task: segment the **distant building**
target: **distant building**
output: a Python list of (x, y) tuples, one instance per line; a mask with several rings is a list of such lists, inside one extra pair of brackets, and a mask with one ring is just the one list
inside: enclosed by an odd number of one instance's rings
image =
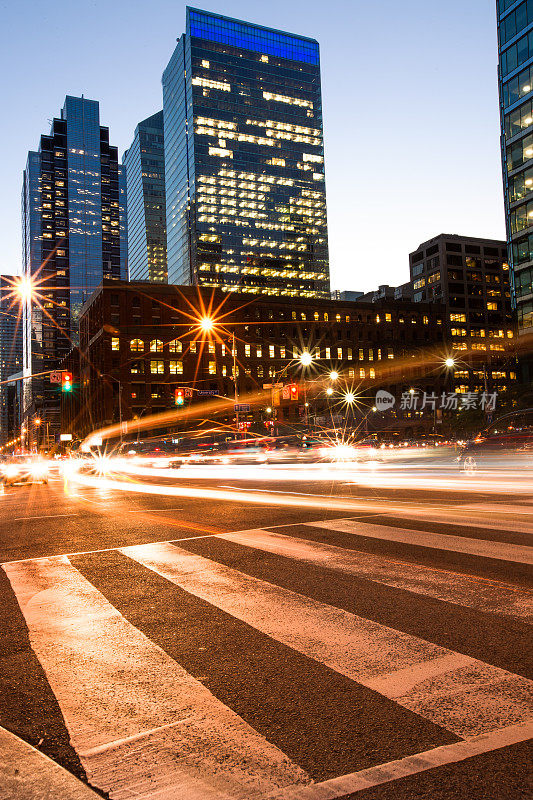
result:
[(359, 299), (363, 296), (364, 292), (355, 291), (347, 290), (349, 291), (333, 290), (331, 292), (331, 299), (341, 301), (355, 301)]
[(516, 352), (516, 324), (511, 305), (506, 243), (502, 241), (446, 234), (441, 234), (421, 244), (409, 257), (413, 302), (445, 304), (450, 351), (457, 360), (453, 376), (456, 390), (461, 392), (482, 390), (486, 387), (503, 391), (515, 382), (517, 375)]
[(330, 297), (319, 46), (314, 40), (187, 7), (186, 28), (163, 74), (168, 282), (174, 284), (194, 284), (251, 294), (283, 295), (297, 297)]
[(12, 439), (15, 425), (14, 420), (18, 415), (14, 408), (14, 390), (6, 382), (10, 376), (21, 371), (22, 367), (23, 347), (22, 331), (23, 331), (22, 317), (18, 300), (13, 293), (13, 285), (14, 275), (0, 275), (0, 445)]
[[(244, 419), (260, 423), (268, 405), (275, 407), (279, 423), (302, 422), (305, 412), (301, 388), (298, 402), (292, 402), (263, 385), (309, 382), (307, 396), (313, 416), (329, 415), (331, 407), (346, 415), (345, 392), (351, 389), (365, 398), (353, 411), (359, 419), (370, 412), (376, 389), (385, 387), (398, 398), (412, 386), (439, 393), (446, 387), (447, 375), (439, 367), (445, 350), (444, 309), (437, 304), (389, 303), (367, 304), (319, 299), (256, 297), (235, 293), (228, 294), (206, 288), (104, 281), (83, 308), (80, 324), (82, 358), (73, 382), (81, 387), (80, 417), (65, 424), (65, 428), (83, 435), (101, 426), (175, 408), (175, 389), (188, 387), (193, 393), (192, 404), (212, 393), (224, 399), (217, 400), (231, 425), (236, 379), (239, 397), (259, 397)], [(211, 339), (201, 331), (199, 321), (210, 304), (224, 316), (217, 335)], [(424, 424), (420, 411), (408, 411), (401, 425), (414, 429)], [(331, 401), (325, 391), (331, 370), (338, 373), (337, 394)], [(314, 359), (308, 371), (303, 371), (299, 356), (306, 350)], [(401, 416), (391, 415), (389, 422), (395, 424)], [(433, 413), (426, 422), (433, 427)]]
[(529, 382), (533, 381), (533, 131), (533, 3), (529, 0), (519, 3), (509, 0), (498, 0), (497, 7), (499, 58), (498, 68), (501, 130), (501, 154), (509, 262), (511, 271), (511, 290), (517, 313), (519, 336), (528, 335), (529, 358), (524, 360), (524, 379)]
[(152, 282), (167, 282), (165, 177), (163, 112), (161, 111), (139, 123), (135, 131), (133, 142), (124, 155), (123, 162), (126, 172), (127, 200), (128, 271), (130, 280), (144, 280)]
[(48, 376), (33, 378), (28, 376), (56, 369), (78, 338), (78, 320), (81, 307), (104, 277), (118, 280), (127, 278), (124, 219), (125, 187), (116, 147), (110, 145), (108, 128), (100, 126), (98, 102), (67, 95), (60, 117), (53, 120), (50, 133), (41, 136), (38, 150), (29, 152), (23, 176), (22, 201), (23, 245), (23, 275), (34, 284), (34, 297), (26, 301), (24, 308), (24, 418), (39, 416), (55, 436), (59, 431), (59, 400), (57, 386), (50, 384)]

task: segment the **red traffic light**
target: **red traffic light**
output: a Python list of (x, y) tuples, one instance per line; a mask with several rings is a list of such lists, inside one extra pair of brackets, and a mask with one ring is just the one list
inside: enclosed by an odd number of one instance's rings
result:
[(290, 394), (290, 400), (298, 400), (298, 387), (296, 384), (292, 384), (289, 386)]
[(185, 396), (185, 392), (184, 388), (176, 388), (175, 391), (175, 404), (178, 406), (183, 406), (184, 404)]
[(72, 390), (72, 386), (73, 378), (72, 373), (63, 371), (62, 374), (62, 392), (69, 392)]

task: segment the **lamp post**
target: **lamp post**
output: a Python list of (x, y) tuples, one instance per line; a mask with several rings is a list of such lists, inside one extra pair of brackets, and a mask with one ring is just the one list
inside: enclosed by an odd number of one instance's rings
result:
[(120, 435), (120, 439), (121, 445), (123, 441), (122, 420), (122, 385), (121, 381), (108, 373), (101, 373), (100, 377), (104, 378), (108, 378), (114, 381), (118, 384), (118, 399), (119, 413)]
[(34, 419), (35, 437), (35, 439), (36, 449), (39, 450), (39, 429), (41, 425), (41, 419), (38, 417)]
[(305, 375), (305, 370), (310, 366), (313, 361), (313, 357), (309, 351), (303, 351), (299, 357), (299, 361), (303, 368), (304, 386), (304, 403), (305, 423), (306, 429), (308, 426), (308, 410), (307, 393)]

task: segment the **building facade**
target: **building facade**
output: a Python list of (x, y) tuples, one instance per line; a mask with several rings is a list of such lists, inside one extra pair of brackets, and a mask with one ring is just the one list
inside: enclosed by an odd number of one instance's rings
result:
[(130, 280), (144, 280), (152, 282), (167, 282), (167, 276), (164, 138), (163, 112), (160, 111), (139, 123), (135, 131), (133, 142), (122, 158), (126, 173), (127, 203), (128, 274)]
[(13, 289), (14, 275), (0, 275), (0, 446), (14, 438), (14, 432), (18, 428), (20, 434), (20, 426), (18, 418), (18, 409), (14, 401), (16, 394), (13, 386), (6, 383), (9, 377), (21, 371), (23, 354), (22, 319), (18, 302), (14, 295)]
[(498, 240), (490, 240), (446, 234), (442, 234), (421, 244), (409, 257), (413, 302), (445, 304), (447, 336), (450, 345), (450, 353), (456, 360), (453, 377), (454, 385), (459, 392), (491, 390), (504, 391), (515, 384), (517, 376), (516, 349), (516, 320), (511, 307), (509, 273), (506, 242)]
[[(73, 380), (81, 389), (80, 418), (69, 422), (70, 429), (82, 436), (103, 425), (130, 420), (174, 408), (176, 388), (186, 387), (193, 392), (193, 403), (211, 393), (231, 400), (237, 395), (252, 404), (250, 420), (264, 412), (265, 406), (276, 403), (269, 387), (278, 388), (293, 383), (304, 384), (313, 414), (325, 414), (331, 404), (342, 411), (342, 397), (349, 390), (362, 399), (353, 412), (369, 414), (378, 388), (385, 388), (399, 398), (413, 386), (422, 391), (439, 393), (447, 387), (448, 374), (441, 368), (446, 350), (444, 339), (444, 309), (435, 304), (369, 304), (318, 299), (252, 298), (248, 295), (194, 287), (180, 287), (105, 281), (84, 307), (80, 323), (81, 351), (79, 373)], [(279, 422), (302, 421), (305, 411), (303, 388), (296, 404), (281, 398), (277, 412)], [(329, 399), (324, 382), (332, 372), (337, 373), (336, 398)], [(205, 333), (200, 320), (210, 314), (214, 322), (213, 331)], [(311, 354), (312, 363), (304, 368), (300, 359), (303, 352)], [(412, 413), (409, 425), (421, 415)]]
[(329, 271), (319, 50), (317, 41), (188, 8), (185, 29), (162, 77), (164, 108), (168, 281), (174, 284), (197, 284), (241, 293), (315, 297), (329, 297)]
[[(526, 336), (529, 341), (529, 351), (533, 350), (533, 75), (533, 0), (518, 2), (511, 0), (497, 0), (499, 63), (498, 69), (501, 129), (501, 151), (506, 223), (513, 304), (517, 310), (519, 336)], [(523, 360), (525, 381), (533, 381), (533, 357)]]
[(22, 202), (23, 250), (23, 275), (33, 288), (24, 301), (23, 370), (25, 375), (23, 404), (25, 417), (38, 416), (57, 433), (59, 424), (59, 400), (57, 386), (50, 384), (49, 376), (29, 377), (55, 370), (78, 339), (78, 323), (81, 307), (104, 278), (119, 280), (127, 277), (125, 242), (125, 185), (116, 147), (110, 145), (108, 128), (100, 126), (98, 102), (67, 95), (60, 117), (53, 120), (49, 134), (41, 136), (39, 150), (29, 153), (23, 176)]

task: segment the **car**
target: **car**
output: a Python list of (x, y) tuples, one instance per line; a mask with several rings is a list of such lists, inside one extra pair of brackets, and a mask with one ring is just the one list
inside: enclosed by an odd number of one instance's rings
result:
[(473, 474), (479, 468), (510, 468), (517, 467), (522, 468), (533, 467), (533, 409), (527, 409), (520, 411), (512, 412), (501, 417), (479, 433), (474, 439), (466, 442), (457, 458), (458, 463), (466, 474)]
[(13, 457), (1, 465), (1, 480), (4, 485), (13, 485), (23, 483), (38, 483), (47, 484), (49, 475), (47, 460), (34, 456), (20, 455)]

